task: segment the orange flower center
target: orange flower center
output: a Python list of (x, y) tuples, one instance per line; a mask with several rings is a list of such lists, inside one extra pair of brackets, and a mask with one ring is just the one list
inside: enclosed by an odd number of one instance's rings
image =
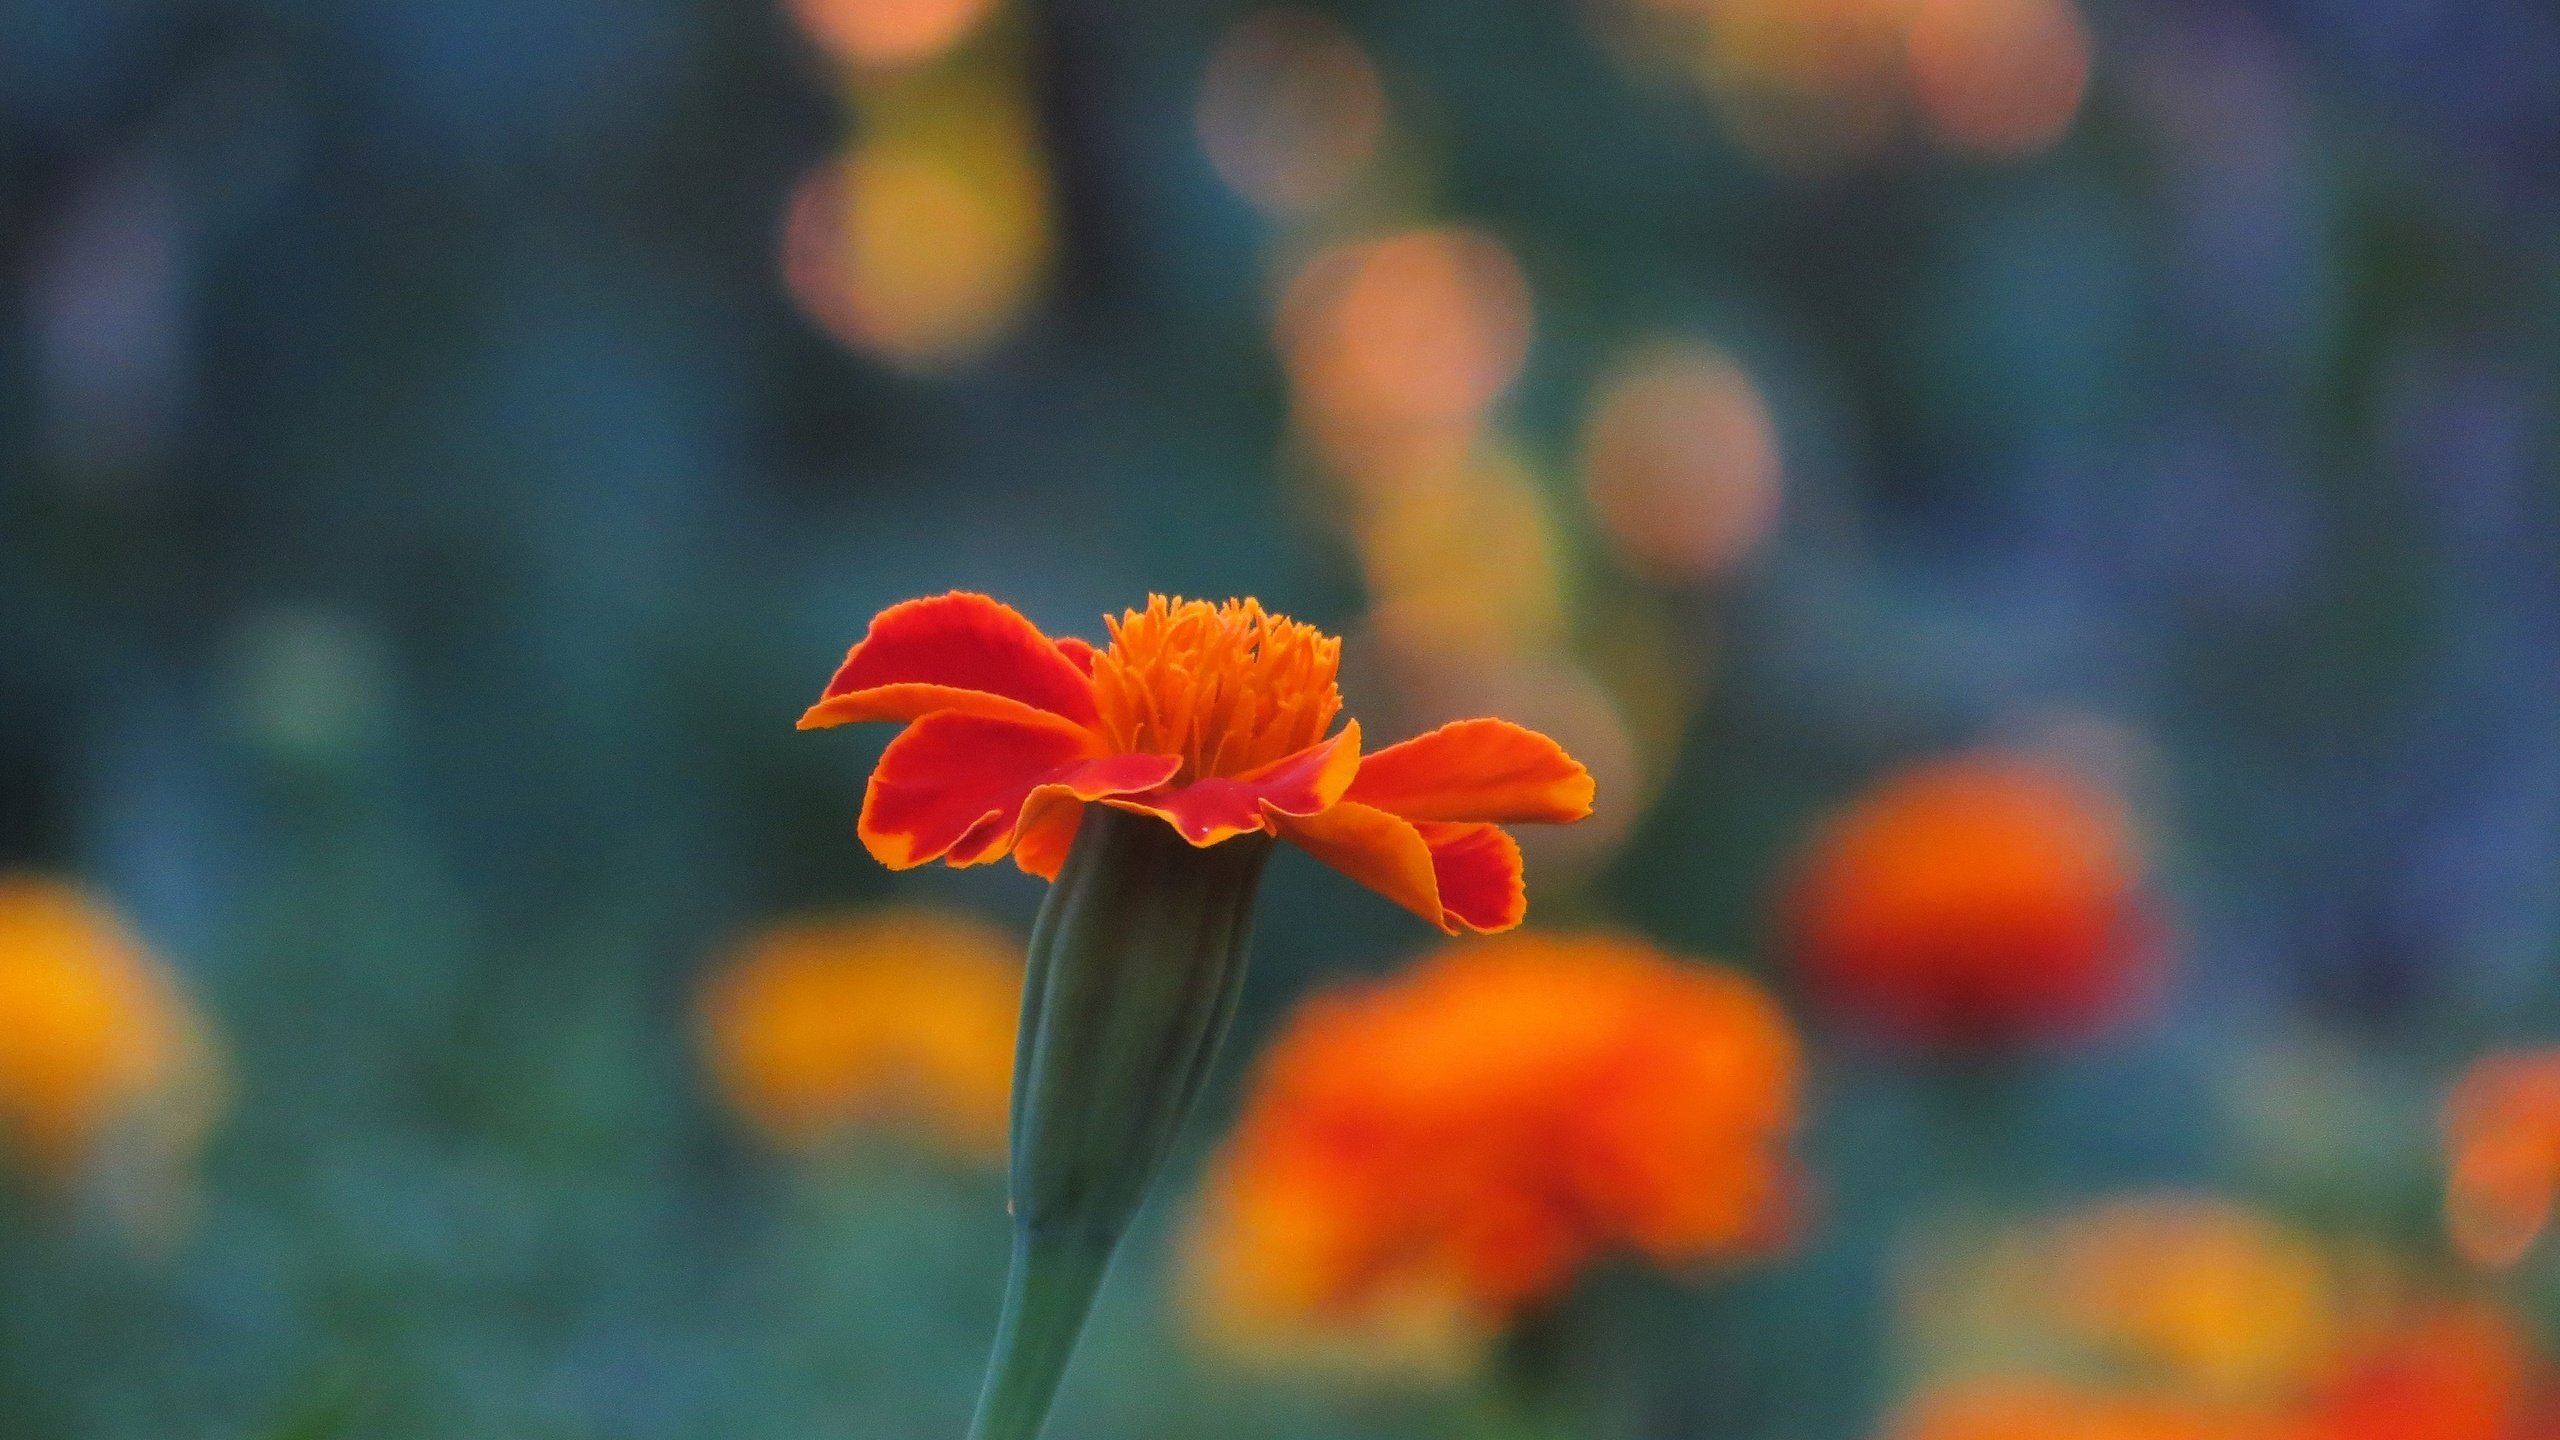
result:
[(1144, 609), (1107, 621), (1112, 641), (1093, 666), (1094, 689), (1104, 734), (1118, 751), (1181, 755), (1184, 764), (1175, 781), (1239, 775), (1324, 739), (1342, 704), (1336, 679), (1341, 641), (1307, 625), (1265, 612), (1253, 598), (1220, 604), (1155, 595)]

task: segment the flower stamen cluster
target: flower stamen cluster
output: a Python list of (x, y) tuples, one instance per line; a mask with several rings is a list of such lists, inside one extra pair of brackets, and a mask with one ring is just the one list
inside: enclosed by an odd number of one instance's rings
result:
[(1269, 613), (1253, 598), (1218, 604), (1153, 595), (1145, 608), (1106, 621), (1111, 643), (1095, 660), (1092, 677), (1101, 730), (1116, 751), (1175, 754), (1184, 762), (1174, 781), (1237, 776), (1305, 749), (1323, 739), (1342, 707), (1336, 679), (1341, 642), (1309, 625)]

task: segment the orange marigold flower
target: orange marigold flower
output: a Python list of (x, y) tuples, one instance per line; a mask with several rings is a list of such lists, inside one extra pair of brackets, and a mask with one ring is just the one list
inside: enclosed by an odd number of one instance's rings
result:
[(1109, 646), (1046, 636), (1018, 613), (984, 595), (956, 592), (901, 603), (879, 614), (800, 724), (804, 730), (869, 719), (905, 722), (870, 778), (858, 829), (870, 852), (888, 867), (983, 864), (1010, 854), (1024, 871), (1055, 879), (1089, 803), (1161, 817), (1195, 847), (1256, 833), (1285, 838), (1448, 931), (1508, 929), (1527, 907), (1518, 850), (1502, 823), (1569, 823), (1590, 813), (1590, 774), (1547, 737), (1498, 719), (1468, 719), (1364, 756), (1356, 720), (1337, 731), (1339, 641), (1243, 599), (1214, 604), (1157, 597), (1109, 622)]
[(2265, 1421), (2161, 1397), (2040, 1378), (1988, 1377), (1949, 1384), (1925, 1393), (1904, 1408), (1886, 1428), (1887, 1440), (2275, 1440), (2283, 1433)]
[(996, 925), (961, 915), (916, 908), (804, 918), (773, 926), (746, 940), (710, 979), (701, 996), (702, 1035), (709, 1069), (724, 1099), (763, 1133), (785, 1145), (811, 1147), (864, 1124), (891, 1123), (919, 1130), (965, 1159), (995, 1159), (1004, 1152), (1021, 972), (1015, 940)]
[(111, 1130), (127, 1122), (156, 1118), (180, 1143), (191, 1143), (208, 1123), (217, 1085), (211, 1044), (175, 979), (114, 914), (81, 890), (55, 879), (0, 875), (0, 1033), (0, 1152), (15, 1150), (37, 1174), (60, 1184), (74, 1177)]
[(1767, 1248), (1781, 1239), (1794, 1179), (1785, 1144), (1798, 1119), (1798, 1041), (1777, 1007), (1755, 983), (1731, 971), (1679, 962), (1636, 940), (1519, 936), (1461, 943), (1399, 977), (1319, 997), (1298, 1014), (1266, 1058), (1238, 1129), (1209, 1180), (1190, 1247), (1195, 1299), (1204, 1324), (1258, 1349), (1349, 1334), (1364, 1348), (1381, 1336), (1478, 1337), (1559, 1290), (1595, 1254), (1621, 1248), (1673, 1266)]
[(2494, 1053), (2476, 1062), (2455, 1085), (2444, 1107), (2443, 1128), (2449, 1166), (2445, 1221), (2455, 1247), (2468, 1260), (2486, 1268), (2505, 1268), (2520, 1261), (2547, 1225), (2560, 1182), (2560, 1048)]
[(2121, 809), (2105, 792), (2072, 774), (2020, 757), (1981, 754), (1920, 765), (1891, 778), (1833, 820), (1819, 836), (1794, 879), (1790, 918), (1795, 954), (1817, 989), (1839, 1008), (1890, 1034), (1929, 1043), (1995, 1045), (2087, 1031), (2118, 1014), (2135, 995), (2153, 953), (2134, 855)]

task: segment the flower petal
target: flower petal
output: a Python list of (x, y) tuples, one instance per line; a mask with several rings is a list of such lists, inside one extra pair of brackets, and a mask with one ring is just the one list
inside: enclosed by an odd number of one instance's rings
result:
[[(1161, 788), (1180, 767), (1180, 756), (1138, 753), (1124, 753), (1078, 761), (1031, 790), (1008, 822), (986, 821), (952, 848), (951, 864), (971, 866), (1012, 851), (1024, 870), (1053, 880), (1076, 834), (1085, 803)], [(1019, 847), (1033, 846), (1027, 858)]]
[(1359, 726), (1354, 720), (1335, 736), (1238, 776), (1205, 778), (1159, 795), (1112, 800), (1115, 807), (1162, 817), (1195, 846), (1205, 847), (1239, 835), (1272, 829), (1272, 817), (1313, 815), (1333, 807), (1339, 800), (1359, 769)]
[(1075, 636), (1054, 637), (1053, 643), (1058, 650), (1063, 655), (1083, 673), (1090, 676), (1100, 652), (1093, 644)]
[(1526, 900), (1519, 851), (1509, 836), (1493, 825), (1408, 821), (1385, 810), (1346, 800), (1312, 817), (1274, 817), (1278, 832), (1339, 871), (1454, 935), (1465, 927), (1489, 932), (1511, 928), (1525, 918)]
[(1444, 919), (1431, 853), (1419, 830), (1411, 823), (1380, 809), (1345, 801), (1311, 817), (1282, 817), (1275, 822), (1280, 834), (1353, 879), (1442, 928), (1454, 932)]
[(1455, 932), (1447, 919), (1452, 918), (1477, 931), (1493, 932), (1514, 928), (1525, 918), (1527, 907), (1524, 872), (1518, 843), (1495, 824), (1421, 821), (1415, 825), (1429, 848), (1443, 914), (1443, 928)]
[(1589, 815), (1595, 787), (1588, 771), (1549, 737), (1502, 719), (1461, 720), (1366, 756), (1346, 798), (1414, 820), (1511, 823), (1569, 823)]
[(997, 858), (1012, 847), (1025, 809), (1037, 792), (1051, 791), (1086, 799), (1161, 786), (1180, 762), (1175, 757), (1139, 755), (1090, 756), (1085, 733), (1050, 716), (1034, 722), (944, 711), (914, 721), (885, 749), (867, 787), (858, 830), (868, 850), (888, 868), (905, 869), (944, 857), (955, 865), (973, 865)]
[[(1180, 767), (1180, 757), (1139, 753), (1122, 753), (1083, 760), (1069, 765), (1029, 791), (1013, 812), (984, 820), (954, 845), (946, 860), (957, 867), (986, 863), (1016, 849), (1028, 831), (1043, 827), (1054, 829), (1058, 809), (1079, 813), (1086, 802), (1155, 789), (1165, 784)], [(1040, 843), (1057, 845), (1056, 861), (1063, 862), (1065, 847), (1073, 842), (1072, 826), (1061, 838), (1044, 832)], [(1050, 865), (1043, 878), (1055, 878), (1056, 865)], [(1045, 862), (1048, 857), (1041, 853), (1034, 860)]]
[(1046, 713), (1089, 728), (1098, 718), (1085, 668), (1017, 612), (983, 594), (956, 592), (902, 602), (880, 613), (831, 679), (822, 697), (799, 721), (799, 729), (809, 729), (865, 720), (911, 720), (940, 711), (1019, 719)]
[(1001, 816), (1008, 826), (1031, 790), (1082, 757), (1086, 742), (1079, 733), (1064, 726), (945, 711), (914, 721), (890, 743), (870, 777), (857, 830), (866, 846), (883, 865), (902, 870), (940, 858), (977, 826)]
[(1043, 792), (1038, 792), (1027, 802), (1015, 829), (1013, 859), (1020, 870), (1047, 880), (1055, 880), (1080, 830), (1085, 804), (1070, 797), (1043, 798)]

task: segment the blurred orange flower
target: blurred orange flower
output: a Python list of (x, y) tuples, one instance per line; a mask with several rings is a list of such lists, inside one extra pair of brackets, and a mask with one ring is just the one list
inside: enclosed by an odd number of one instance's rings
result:
[(2560, 1048), (2493, 1053), (2478, 1060), (2455, 1085), (2444, 1107), (2443, 1126), (2449, 1169), (2445, 1219), (2455, 1248), (2470, 1262), (2488, 1268), (2504, 1268), (2520, 1261), (2547, 1225), (2560, 1181)]
[(2125, 816), (2105, 791), (2070, 773), (2024, 757), (1984, 754), (1920, 765), (1894, 775), (1834, 819), (1819, 835), (1795, 876), (1788, 904), (1795, 956), (1816, 988), (1839, 1009), (1887, 1034), (1943, 1046), (1998, 1045), (2083, 1033), (2119, 1015), (2138, 994), (2155, 954)]
[(2164, 1398), (2042, 1378), (1999, 1377), (1968, 1380), (1926, 1392), (1905, 1408), (1886, 1428), (1887, 1440), (2245, 1440), (2274, 1439), (2275, 1429), (2260, 1422)]
[(76, 1177), (113, 1132), (131, 1124), (157, 1125), (160, 1137), (191, 1153), (218, 1104), (218, 1070), (209, 1036), (170, 971), (101, 902), (71, 884), (44, 876), (0, 876), (0, 1044), (0, 1150), (15, 1150), (40, 1177), (59, 1185)]
[(890, 1124), (918, 1131), (961, 1158), (999, 1160), (1004, 1153), (1020, 982), (1019, 942), (997, 925), (962, 915), (917, 908), (803, 918), (775, 925), (750, 938), (713, 974), (701, 998), (702, 1037), (713, 1079), (733, 1109), (777, 1143), (812, 1147), (863, 1125)]
[(1527, 935), (1453, 945), (1404, 976), (1319, 997), (1298, 1014), (1267, 1057), (1236, 1134), (1210, 1177), (1190, 1245), (1193, 1297), (1204, 1326), (1251, 1351), (1378, 1353), (1399, 1341), (1436, 1343), (1459, 1355), (1526, 1308), (1558, 1295), (1582, 1264), (1605, 1251), (1628, 1250), (1669, 1266), (1770, 1249), (1782, 1241), (1795, 1181), (1785, 1145), (1798, 1119), (1798, 1041), (1779, 1009), (1755, 983), (1729, 970), (1683, 963), (1636, 939)]
[(2443, 1303), (2405, 1315), (2377, 1337), (2350, 1352), (2333, 1377), (2314, 1397), (2291, 1440), (2520, 1440), (2531, 1418), (2539, 1377), (2529, 1341), (2513, 1318), (2486, 1303)]

